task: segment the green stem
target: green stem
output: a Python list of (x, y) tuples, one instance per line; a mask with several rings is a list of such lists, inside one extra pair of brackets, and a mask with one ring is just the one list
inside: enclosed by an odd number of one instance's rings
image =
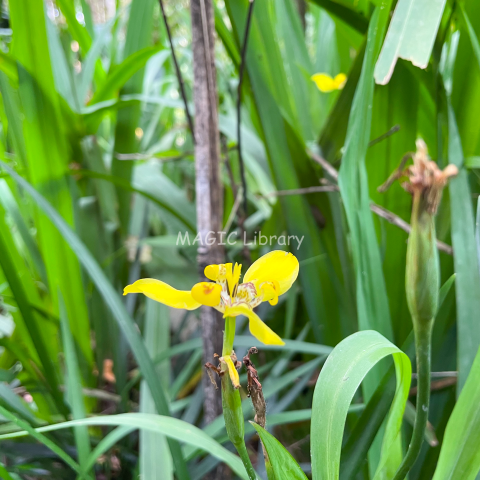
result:
[(256, 473), (253, 467), (248, 454), (245, 443), (243, 442), (240, 444), (235, 446), (244, 465), (250, 480), (256, 480), (257, 478)]
[(416, 415), (412, 437), (408, 449), (407, 453), (393, 480), (403, 480), (406, 476), (414, 464), (420, 452), (428, 419), (428, 415), (430, 396), (431, 345), (431, 340), (433, 320), (428, 322), (414, 321), (414, 327), (417, 363), (417, 386)]
[[(230, 440), (236, 449), (244, 465), (250, 480), (256, 480), (257, 476), (250, 460), (246, 447), (244, 437), (244, 419), (239, 391), (234, 388), (230, 379), (227, 368), (225, 363), (222, 363), (223, 376), (222, 377), (222, 402), (223, 412), (227, 434)], [(222, 355), (223, 356), (232, 354), (235, 334), (235, 317), (227, 317), (225, 320), (225, 328)]]
[(225, 323), (224, 340), (223, 345), (222, 356), (229, 355), (232, 353), (235, 334), (235, 317), (225, 317)]

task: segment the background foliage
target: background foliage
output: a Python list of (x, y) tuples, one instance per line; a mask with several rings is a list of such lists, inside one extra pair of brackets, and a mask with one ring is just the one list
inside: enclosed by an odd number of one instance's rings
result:
[[(185, 290), (197, 281), (196, 245), (177, 246), (177, 232), (196, 232), (193, 145), (158, 4), (155, 0), (116, 2), (14, 0), (3, 2), (0, 35), (0, 337), (0, 478), (138, 478), (167, 480), (186, 466), (192, 479), (201, 479), (222, 460), (240, 477), (246, 475), (225, 434), (223, 417), (206, 426), (202, 422), (201, 343), (197, 313), (176, 311), (137, 296), (120, 297), (123, 286), (141, 277), (156, 277)], [(299, 283), (275, 308), (259, 308), (259, 315), (287, 341), (281, 352), (262, 347), (256, 360), (268, 405), (267, 426), (310, 476), (310, 428), (313, 388), (326, 357), (337, 343), (358, 330), (375, 329), (414, 360), (404, 281), (407, 232), (370, 212), (371, 201), (409, 222), (411, 199), (396, 184), (384, 195), (376, 191), (421, 136), (440, 167), (453, 162), (462, 170), (446, 190), (437, 219), (437, 234), (456, 254), (440, 253), (444, 298), (435, 323), (433, 350), (433, 387), (427, 440), (410, 479), (433, 478), (443, 441), (448, 455), (469, 455), (459, 448), (467, 420), (478, 413), (478, 402), (460, 399), (446, 437), (446, 425), (473, 365), (468, 398), (477, 399), (480, 358), (473, 364), (480, 342), (480, 233), (474, 221), (479, 191), (480, 127), (477, 116), (480, 99), (480, 3), (447, 1), (426, 70), (399, 59), (389, 84), (374, 87), (373, 72), (389, 19), (387, 7), (382, 13), (371, 0), (256, 1), (246, 60), (242, 113), (243, 151), (247, 177), (249, 214), (244, 226), (252, 243), (261, 234), (305, 236), (301, 247), (290, 246), (301, 262)], [(219, 0), (215, 3), (216, 56), (223, 163), (224, 225), (239, 232), (234, 209), (240, 179), (236, 142), (236, 89), (248, 0)], [(381, 426), (394, 394), (390, 356), (370, 372), (347, 411), (340, 478), (372, 478), (380, 459)], [(164, 3), (190, 102), (193, 83), (189, 2), (170, 0)], [(309, 77), (318, 72), (347, 74), (348, 80), (342, 91), (321, 93)], [(248, 447), (259, 475), (265, 477), (262, 452), (252, 425), (246, 424)], [(447, 476), (452, 460), (442, 458), (435, 478), (474, 478), (480, 467), (473, 451), (465, 477)], [(281, 196), (278, 192), (338, 182), (341, 191)], [(235, 345), (239, 358), (252, 343), (245, 323), (240, 322)], [(412, 389), (403, 422), (404, 440), (410, 437), (415, 397)], [(76, 419), (75, 428), (38, 432), (31, 428)], [(227, 248), (227, 259), (245, 262), (240, 241)], [(316, 153), (341, 172), (339, 178), (311, 159)], [(253, 260), (273, 247), (256, 243), (250, 247)], [(373, 21), (377, 26), (366, 49), (367, 30)], [(250, 403), (244, 400), (245, 419), (253, 418)], [(14, 438), (17, 431), (26, 429), (33, 436)], [(371, 143), (397, 125), (401, 127), (390, 135)], [(274, 449), (274, 440), (260, 432)]]

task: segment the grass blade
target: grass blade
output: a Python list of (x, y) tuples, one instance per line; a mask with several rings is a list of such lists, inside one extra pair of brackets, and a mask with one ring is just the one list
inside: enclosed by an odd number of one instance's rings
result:
[(387, 84), (391, 77), (398, 58), (402, 58), (410, 61), (415, 65), (423, 69), (427, 67), (446, 2), (446, 0), (399, 0), (396, 6), (374, 73), (376, 82), (383, 85)]
[[(371, 129), (374, 85), (373, 76), (374, 63), (377, 56), (389, 16), (391, 1), (387, 0), (381, 3), (375, 10), (370, 22), (366, 50), (359, 82), (356, 89), (350, 115), (345, 143), (345, 149), (339, 174), (339, 185), (351, 234), (351, 240), (355, 270), (357, 294), (358, 323), (361, 330), (374, 329), (389, 339), (393, 339), (393, 334), (385, 282), (382, 270), (381, 259), (370, 207), (369, 188), (365, 160)], [(376, 370), (374, 376), (370, 375), (364, 385), (364, 390), (367, 400), (372, 395), (381, 379), (382, 372)]]
[(341, 448), (346, 415), (353, 396), (368, 372), (381, 360), (390, 354), (394, 358), (397, 375), (397, 388), (387, 424), (382, 451), (382, 455), (377, 474), (381, 473), (386, 466), (390, 468), (399, 466), (391, 464), (391, 455), (396, 460), (397, 439), (400, 433), (402, 419), (411, 381), (411, 365), (408, 356), (376, 331), (362, 331), (347, 337), (333, 350), (322, 369), (316, 385), (313, 399), (311, 433), (312, 471), (314, 480), (337, 480), (339, 476)]
[[(131, 413), (97, 417), (80, 420), (76, 420), (34, 429), (30, 427), (28, 429), (7, 411), (0, 407), (0, 414), (8, 413), (8, 417), (26, 431), (0, 435), (0, 440), (24, 436), (29, 434), (38, 439), (42, 436), (42, 443), (45, 437), (41, 433), (77, 426), (97, 426), (101, 425), (126, 426), (163, 434), (176, 441), (180, 441), (206, 452), (226, 463), (242, 479), (249, 480), (242, 463), (238, 457), (219, 444), (203, 431), (193, 425), (171, 417), (149, 414)], [(183, 480), (185, 478), (177, 471), (177, 476)]]
[[(4, 163), (0, 161), (0, 164), (9, 174), (35, 201), (38, 206), (55, 226), (78, 258), (98, 289), (129, 343), (133, 353), (144, 375), (154, 399), (158, 413), (169, 415), (169, 407), (163, 390), (156, 375), (155, 368), (136, 326), (128, 314), (117, 293), (94, 258), (79, 238), (43, 196), (39, 193), (24, 179)], [(169, 442), (178, 476), (184, 475), (187, 480), (189, 478), (181, 452), (178, 445), (175, 441), (171, 440)]]
[(268, 455), (274, 475), (275, 480), (308, 480), (305, 474), (289, 452), (286, 449), (276, 438), (258, 424), (250, 422), (257, 432)]
[(433, 480), (475, 480), (480, 470), (480, 434), (480, 349), (472, 366), (470, 372), (447, 424), (438, 463)]
[(452, 242), (455, 253), (454, 257), (455, 271), (457, 319), (457, 356), (459, 376), (458, 377), (457, 391), (460, 392), (467, 378), (480, 344), (480, 325), (478, 321), (478, 312), (480, 312), (480, 271), (476, 253), (475, 236), (475, 222), (467, 171), (463, 166), (463, 150), (453, 110), (450, 106), (448, 112), (449, 134), (449, 142), (448, 147), (449, 161), (459, 167), (459, 174), (451, 180), (449, 187), (451, 211), (452, 233)]
[[(59, 305), (61, 326), (62, 340), (65, 358), (65, 365), (66, 369), (65, 376), (65, 383), (68, 402), (71, 408), (73, 419), (81, 419), (86, 417), (86, 412), (81, 385), (81, 380), (74, 341), (71, 333), (65, 305), (60, 293), (59, 298)], [(89, 470), (84, 470), (87, 459), (90, 453), (90, 441), (87, 427), (76, 427), (74, 431), (80, 467), (86, 474)]]
[(45, 445), (47, 447), (76, 472), (80, 474), (80, 466), (68, 454), (52, 441), (38, 430), (33, 428), (26, 422), (19, 419), (0, 405), (0, 414), (24, 431), (24, 434), (30, 435), (38, 441)]
[[(139, 454), (140, 474), (141, 478), (152, 480), (173, 480), (173, 469), (171, 456), (165, 436), (159, 433), (142, 430), (140, 434)], [(154, 358), (168, 349), (170, 325), (168, 307), (146, 298), (145, 330), (144, 337), (149, 354)], [(143, 380), (140, 391), (140, 413), (157, 413), (148, 387)], [(164, 363), (163, 365), (157, 365), (158, 376), (163, 382), (164, 389), (168, 387), (170, 365)]]

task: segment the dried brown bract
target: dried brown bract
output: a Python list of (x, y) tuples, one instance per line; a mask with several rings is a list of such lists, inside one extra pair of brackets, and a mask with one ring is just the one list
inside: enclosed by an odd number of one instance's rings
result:
[(265, 429), (266, 421), (266, 403), (263, 395), (262, 386), (259, 380), (258, 373), (250, 358), (250, 355), (258, 353), (258, 349), (255, 347), (251, 347), (248, 352), (243, 358), (243, 362), (247, 370), (247, 388), (248, 396), (251, 398), (254, 409), (256, 413), (254, 421)]
[[(450, 164), (442, 171), (435, 162), (430, 159), (427, 147), (425, 143), (422, 139), (418, 139), (416, 143), (417, 149), (416, 153), (409, 153), (403, 157), (399, 167), (389, 178), (383, 185), (378, 188), (378, 191), (383, 192), (387, 190), (395, 180), (404, 178), (408, 179), (401, 184), (403, 188), (414, 196), (421, 196), (425, 203), (425, 209), (433, 216), (436, 212), (441, 199), (443, 189), (450, 177), (457, 175), (458, 169), (455, 165)], [(405, 164), (411, 157), (414, 163), (405, 169)]]

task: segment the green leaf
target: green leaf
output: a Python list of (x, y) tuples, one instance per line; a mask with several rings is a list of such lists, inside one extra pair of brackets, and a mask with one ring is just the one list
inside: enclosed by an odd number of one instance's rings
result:
[(438, 463), (433, 480), (475, 480), (480, 470), (480, 427), (480, 351), (479, 349), (472, 366), (470, 372), (447, 424)]
[[(25, 431), (0, 435), (0, 440), (21, 437), (30, 434), (36, 438), (43, 437), (42, 432), (48, 432), (78, 426), (100, 426), (105, 425), (130, 427), (157, 433), (161, 433), (173, 439), (202, 450), (224, 462), (242, 479), (249, 480), (242, 463), (238, 457), (219, 444), (208, 435), (197, 427), (181, 420), (160, 415), (133, 413), (127, 413), (118, 415), (102, 416), (80, 420), (76, 420), (34, 429), (30, 428), (27, 430), (24, 426), (19, 424)], [(0, 407), (0, 414), (7, 413), (9, 419), (15, 418), (9, 412)], [(180, 479), (186, 478), (178, 475)], [(19, 420), (11, 420), (17, 423)]]
[(387, 372), (356, 423), (341, 452), (342, 457), (340, 471), (342, 480), (355, 479), (367, 457), (368, 451), (374, 440), (390, 408), (395, 392), (395, 383), (392, 368)]
[(132, 426), (126, 425), (122, 425), (124, 426), (119, 426), (102, 438), (95, 448), (91, 453), (84, 466), (84, 470), (87, 471), (91, 470), (95, 465), (99, 457), (111, 448), (115, 446), (121, 439), (136, 429), (137, 428)]
[(143, 68), (148, 60), (155, 54), (162, 50), (162, 46), (149, 46), (137, 51), (129, 56), (121, 63), (112, 69), (107, 76), (103, 84), (99, 86), (97, 91), (89, 103), (93, 104), (108, 100), (114, 96), (136, 72)]
[[(82, 389), (82, 385), (74, 341), (71, 333), (66, 310), (63, 300), (60, 293), (59, 298), (59, 304), (62, 338), (62, 342), (64, 350), (66, 371), (65, 374), (65, 383), (68, 402), (71, 408), (73, 419), (81, 419), (86, 417), (86, 412)], [(74, 432), (80, 466), (85, 473), (89, 471), (84, 470), (86, 461), (90, 453), (90, 441), (87, 427), (75, 427)]]
[(480, 69), (480, 44), (476, 35), (473, 27), (465, 10), (463, 3), (459, 3), (458, 6), (462, 14), (465, 24), (467, 28), (468, 35), (477, 61), (478, 66)]
[[(338, 181), (351, 235), (351, 246), (354, 260), (357, 295), (358, 325), (361, 330), (374, 329), (386, 337), (392, 339), (393, 335), (384, 275), (383, 274), (380, 254), (370, 206), (369, 188), (365, 161), (370, 135), (372, 119), (372, 107), (374, 87), (373, 74), (374, 63), (377, 56), (389, 16), (391, 0), (381, 2), (375, 10), (370, 22), (366, 50), (359, 82), (356, 89), (350, 114), (345, 142), (345, 148), (339, 173)], [(381, 371), (375, 371), (375, 375), (369, 377), (364, 385), (364, 390), (367, 401), (373, 393), (381, 379)]]
[(59, 411), (67, 417), (68, 411), (63, 401), (63, 396), (60, 391), (54, 361), (50, 354), (50, 350), (43, 332), (51, 333), (50, 328), (41, 328), (30, 303), (34, 296), (35, 288), (28, 280), (28, 274), (22, 264), (10, 234), (10, 230), (5, 222), (3, 208), (0, 207), (0, 249), (3, 253), (0, 257), (0, 266), (7, 280), (21, 314), (22, 321), (17, 321), (17, 328), (24, 342), (24, 347), (33, 361), (39, 360), (41, 365), (40, 375), (36, 374), (44, 381), (46, 387), (51, 394)]
[[(163, 390), (157, 377), (154, 366), (143, 341), (136, 326), (128, 314), (117, 293), (98, 264), (89, 251), (73, 231), (44, 197), (40, 194), (24, 179), (4, 163), (0, 161), (0, 164), (10, 175), (35, 201), (39, 208), (43, 211), (58, 230), (90, 276), (123, 332), (142, 371), (152, 394), (158, 413), (169, 415), (169, 407)], [(170, 440), (169, 444), (176, 468), (178, 473), (188, 477), (182, 455), (176, 442)]]
[(367, 374), (379, 361), (389, 355), (393, 355), (397, 376), (397, 389), (387, 423), (382, 449), (382, 453), (376, 477), (386, 469), (391, 471), (398, 467), (396, 449), (401, 428), (402, 419), (411, 381), (411, 365), (407, 355), (377, 332), (373, 331), (362, 331), (348, 337), (335, 347), (322, 369), (315, 388), (312, 411), (311, 436), (312, 468), (313, 480), (334, 480), (339, 479), (340, 461), (343, 433), (348, 408), (356, 391)]
[(190, 204), (188, 210), (182, 210), (170, 200), (160, 192), (150, 193), (144, 189), (138, 188), (133, 185), (126, 179), (112, 175), (90, 170), (82, 170), (80, 171), (73, 171), (72, 174), (77, 175), (83, 175), (90, 178), (104, 180), (113, 184), (119, 187), (123, 190), (137, 193), (153, 202), (161, 208), (167, 211), (179, 220), (191, 232), (196, 232), (196, 226), (194, 220), (190, 214), (191, 206)]
[[(62, 114), (62, 99), (56, 91), (46, 28), (46, 20), (43, 0), (19, 0), (9, 6), (15, 39), (12, 46), (12, 53), (17, 60), (19, 79), (19, 91), (23, 136), (26, 151), (16, 151), (17, 156), (25, 153), (26, 157), (20, 159), (27, 170), (27, 175), (30, 180), (54, 206), (66, 223), (74, 225), (74, 206), (67, 180), (64, 174), (71, 154), (67, 141), (71, 126), (71, 118), (65, 118)], [(48, 277), (48, 286), (55, 312), (58, 313), (58, 291), (62, 294), (71, 324), (72, 333), (81, 353), (82, 377), (89, 383), (92, 379), (92, 370), (93, 358), (90, 341), (89, 319), (84, 294), (84, 290), (79, 263), (62, 238), (45, 217), (36, 211), (35, 226), (38, 232), (39, 244)], [(49, 346), (52, 357), (56, 358), (59, 347), (52, 341)], [(9, 112), (10, 116), (18, 117), (20, 112), (14, 110)]]
[(4, 480), (14, 480), (14, 479), (9, 473), (6, 469), (4, 465), (1, 462), (0, 464), (0, 478), (2, 478)]
[(257, 432), (266, 450), (275, 476), (275, 480), (306, 480), (307, 478), (305, 474), (293, 457), (277, 439), (267, 431), (259, 425), (253, 422), (250, 422)]
[[(22, 430), (23, 435), (30, 435), (43, 444), (53, 452), (62, 460), (76, 472), (80, 474), (80, 467), (72, 458), (51, 440), (37, 429), (32, 428), (28, 423), (18, 418), (0, 405), (0, 414), (8, 420), (12, 422)], [(5, 437), (0, 435), (0, 440)], [(18, 435), (18, 432), (10, 435)]]
[(447, 0), (399, 0), (396, 6), (374, 73), (376, 82), (383, 85), (387, 84), (391, 77), (398, 58), (402, 58), (410, 61), (416, 66), (425, 69), (428, 64), (444, 8)]
[(452, 243), (455, 254), (454, 261), (456, 277), (455, 281), (456, 285), (457, 331), (458, 379), (457, 388), (459, 393), (466, 380), (480, 344), (480, 324), (478, 320), (478, 312), (480, 312), (480, 271), (476, 253), (475, 234), (475, 222), (467, 171), (463, 166), (463, 150), (453, 110), (450, 106), (448, 112), (449, 136), (448, 149), (449, 161), (459, 168), (459, 174), (449, 182), (452, 231)]
[[(151, 480), (173, 480), (174, 476), (171, 456), (165, 436), (160, 433), (142, 430), (140, 434), (139, 447), (139, 469), (140, 477)], [(155, 357), (168, 350), (170, 327), (168, 307), (150, 299), (146, 299), (146, 309), (144, 334), (145, 342), (151, 356)], [(143, 380), (140, 389), (140, 402), (139, 409), (140, 413), (157, 413), (153, 400), (147, 385)], [(168, 387), (168, 380), (170, 376), (170, 364), (165, 363), (156, 366), (159, 378), (163, 380), (164, 389)]]
[(335, 1), (329, 0), (310, 0), (311, 2), (316, 4), (324, 9), (335, 17), (344, 22), (351, 27), (355, 29), (361, 33), (365, 33), (368, 28), (368, 19), (354, 10)]
[(16, 63), (14, 59), (10, 55), (0, 52), (0, 71), (4, 72), (7, 77), (12, 83), (13, 85), (18, 86), (18, 75)]

